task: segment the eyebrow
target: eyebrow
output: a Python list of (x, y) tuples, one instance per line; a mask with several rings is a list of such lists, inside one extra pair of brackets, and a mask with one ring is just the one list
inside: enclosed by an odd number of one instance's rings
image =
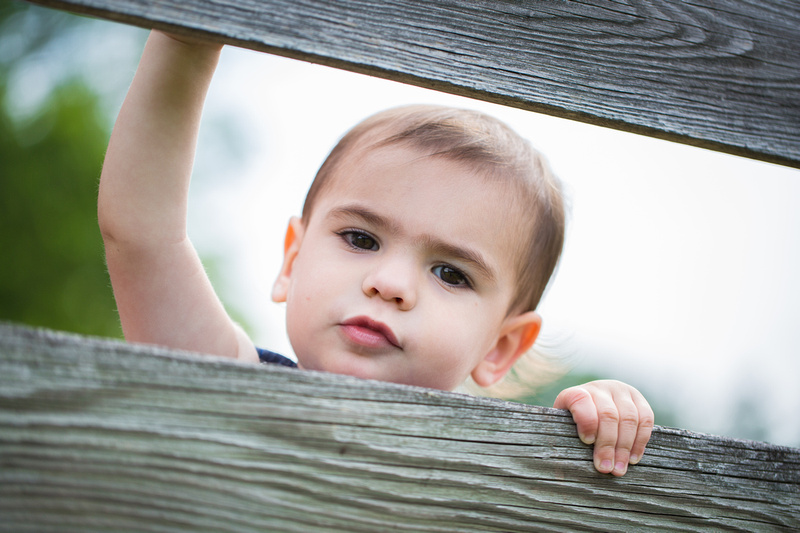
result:
[[(469, 264), (478, 271), (480, 275), (490, 282), (494, 282), (496, 277), (494, 270), (489, 267), (488, 263), (478, 251), (465, 247), (452, 244), (428, 234), (424, 234), (416, 238), (415, 242), (435, 253)], [(379, 214), (363, 206), (356, 204), (349, 204), (332, 209), (327, 216), (333, 218), (342, 219), (359, 218), (366, 224), (384, 231), (395, 234), (400, 233), (400, 226), (390, 219)]]

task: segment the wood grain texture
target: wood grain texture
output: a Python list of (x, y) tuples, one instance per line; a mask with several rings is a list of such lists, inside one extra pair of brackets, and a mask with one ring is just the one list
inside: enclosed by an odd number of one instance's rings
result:
[(531, 110), (783, 164), (800, 168), (800, 4), (794, 0), (729, 0), (702, 3), (672, 0), (597, 1), (593, 0), (508, 2), (504, 1), (437, 0), (433, 1), (311, 0), (33, 0), (37, 3), (142, 26), (196, 34), (233, 44)]
[(645, 458), (622, 479), (596, 473), (591, 463), (591, 448), (580, 444), (569, 416), (563, 411), (333, 375), (273, 367), (238, 364), (225, 360), (0, 324), (0, 531), (18, 531), (365, 531), (629, 531), (658, 528), (679, 531), (715, 530), (788, 531), (800, 529), (800, 450), (657, 427)]

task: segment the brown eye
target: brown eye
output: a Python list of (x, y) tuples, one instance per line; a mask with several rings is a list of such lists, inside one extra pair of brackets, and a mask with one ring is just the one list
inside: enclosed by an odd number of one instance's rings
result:
[(466, 276), (459, 270), (446, 265), (439, 265), (432, 269), (433, 273), (445, 283), (452, 286), (461, 287), (470, 287), (471, 285)]
[(347, 243), (354, 248), (361, 250), (377, 251), (379, 248), (377, 241), (370, 235), (366, 233), (357, 231), (347, 231), (340, 234)]

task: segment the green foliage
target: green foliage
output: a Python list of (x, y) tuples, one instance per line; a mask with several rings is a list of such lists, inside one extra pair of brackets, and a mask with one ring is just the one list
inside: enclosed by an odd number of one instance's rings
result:
[[(105, 267), (102, 243), (96, 220), (97, 184), (109, 133), (98, 96), (80, 79), (67, 80), (49, 88), (34, 87), (46, 96), (35, 106), (21, 110), (11, 95), (9, 75), (55, 39), (61, 28), (80, 23), (80, 18), (72, 22), (59, 14), (13, 2), (0, 5), (0, 26), (3, 30), (2, 49), (9, 50), (0, 66), (0, 238), (3, 258), (0, 262), (0, 319), (96, 335), (119, 336), (120, 332), (113, 297)], [(10, 34), (16, 25), (18, 34)]]
[[(0, 0), (0, 251), (0, 320), (103, 336), (122, 336), (104, 259), (103, 246), (96, 219), (97, 186), (113, 119), (136, 64), (146, 32), (135, 35), (106, 23), (14, 0)], [(224, 120), (216, 122), (211, 131), (221, 131), (223, 149), (215, 153), (215, 163), (227, 169), (237, 162), (232, 148), (241, 140), (230, 134), (230, 124)], [(226, 288), (222, 258), (203, 257), (217, 290)], [(233, 317), (246, 324), (235, 306), (228, 306)], [(129, 48), (136, 55), (125, 55)]]
[[(0, 272), (0, 315), (4, 319), (84, 333), (118, 336), (120, 332), (112, 294), (105, 269), (102, 242), (96, 222), (96, 190), (108, 135), (97, 112), (98, 100), (83, 83), (75, 81), (56, 88), (32, 119), (19, 123), (4, 113), (0, 116), (0, 159), (4, 162), (0, 190), (3, 216), (0, 231), (4, 258)], [(0, 99), (5, 103), (6, 89), (0, 87)]]

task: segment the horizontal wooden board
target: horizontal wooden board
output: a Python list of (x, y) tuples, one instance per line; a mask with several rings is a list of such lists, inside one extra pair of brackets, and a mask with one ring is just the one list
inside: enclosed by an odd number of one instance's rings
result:
[(794, 0), (729, 0), (701, 3), (678, 0), (632, 0), (628, 2), (584, 0), (523, 2), (452, 0), (433, 1), (317, 0), (34, 0), (42, 4), (128, 23), (209, 37), (224, 42), (545, 113), (792, 166), (800, 168), (800, 4)]
[(273, 366), (245, 365), (222, 359), (0, 324), (0, 531), (23, 531), (363, 531), (579, 531), (704, 530), (791, 531), (800, 529), (800, 450), (657, 427), (643, 461), (622, 478), (599, 474), (592, 467), (591, 448), (579, 442), (571, 419), (565, 411)]

